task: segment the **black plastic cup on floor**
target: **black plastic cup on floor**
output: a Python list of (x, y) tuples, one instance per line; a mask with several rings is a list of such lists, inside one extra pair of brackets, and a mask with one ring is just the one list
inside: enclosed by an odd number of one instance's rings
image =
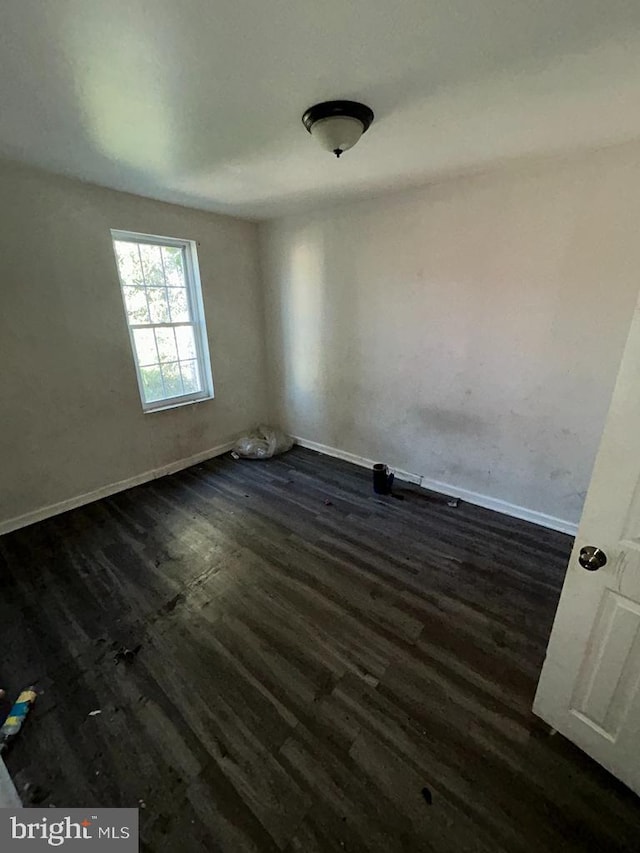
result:
[(382, 463), (376, 463), (373, 467), (373, 489), (376, 494), (387, 495), (391, 493), (394, 478), (394, 474), (390, 472), (387, 466)]

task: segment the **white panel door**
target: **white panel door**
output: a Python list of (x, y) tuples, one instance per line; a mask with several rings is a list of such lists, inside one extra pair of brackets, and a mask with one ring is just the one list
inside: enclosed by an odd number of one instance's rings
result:
[[(633, 319), (578, 532), (564, 584), (534, 704), (534, 712), (597, 760), (636, 792), (640, 794), (640, 301)], [(589, 564), (589, 547), (599, 549)], [(589, 418), (589, 400), (585, 400), (584, 418)], [(597, 568), (604, 554), (607, 563)]]

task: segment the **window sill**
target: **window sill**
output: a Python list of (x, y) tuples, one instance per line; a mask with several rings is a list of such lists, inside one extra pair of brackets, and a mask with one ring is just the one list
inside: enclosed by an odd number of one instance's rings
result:
[(151, 414), (181, 407), (188, 406), (209, 401), (214, 399), (214, 394), (212, 393), (207, 396), (184, 400), (168, 401), (165, 404), (152, 407), (143, 408), (143, 414)]

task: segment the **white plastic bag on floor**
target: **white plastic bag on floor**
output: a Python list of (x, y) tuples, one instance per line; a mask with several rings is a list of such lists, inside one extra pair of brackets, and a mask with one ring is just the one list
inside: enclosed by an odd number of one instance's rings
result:
[(293, 440), (282, 431), (272, 427), (261, 425), (253, 433), (238, 440), (234, 447), (234, 452), (240, 457), (252, 459), (266, 459), (290, 450), (293, 445)]

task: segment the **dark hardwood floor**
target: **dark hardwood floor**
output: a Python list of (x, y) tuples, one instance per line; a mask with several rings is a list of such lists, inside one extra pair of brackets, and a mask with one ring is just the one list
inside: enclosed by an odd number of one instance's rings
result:
[[(70, 806), (141, 806), (141, 849), (152, 851), (508, 851), (637, 851), (640, 841), (640, 807), (637, 798), (558, 734), (552, 738), (530, 710), (571, 544), (569, 537), (467, 505), (451, 508), (441, 498), (404, 487), (405, 500), (375, 498), (366, 471), (299, 448), (265, 463), (220, 458), (0, 538), (0, 678), (12, 695), (31, 682), (44, 692), (6, 761), (26, 804)], [(118, 650), (139, 648), (132, 662), (121, 659)]]

